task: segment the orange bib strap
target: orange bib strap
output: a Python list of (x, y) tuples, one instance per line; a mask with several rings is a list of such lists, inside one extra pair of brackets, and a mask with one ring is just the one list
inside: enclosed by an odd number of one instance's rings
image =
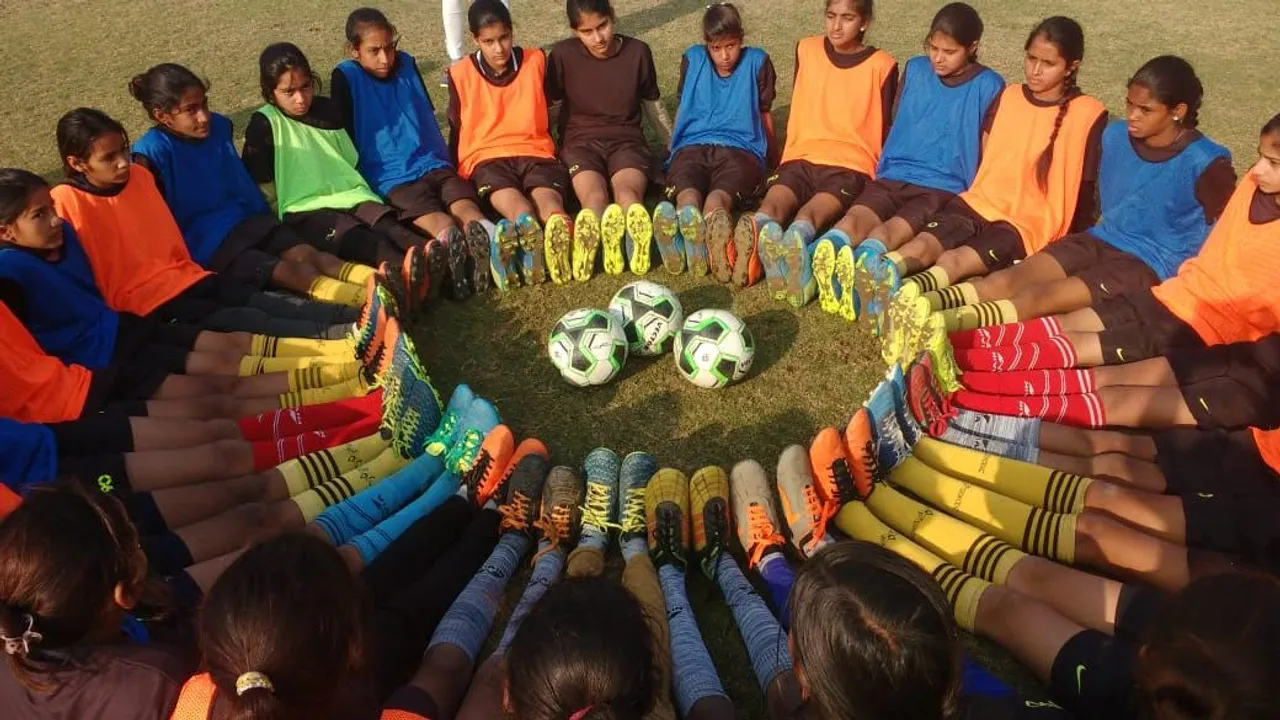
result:
[(171, 720), (206, 720), (209, 716), (216, 692), (216, 688), (208, 673), (201, 673), (190, 678), (183, 686), (174, 710), (171, 716)]
[(458, 172), (463, 178), (470, 178), (477, 166), (488, 160), (518, 157), (555, 158), (555, 147), (550, 132), (544, 85), (546, 70), (546, 55), (540, 48), (526, 48), (515, 78), (507, 86), (496, 86), (482, 76), (472, 57), (465, 57), (454, 64), (449, 71), (459, 102)]

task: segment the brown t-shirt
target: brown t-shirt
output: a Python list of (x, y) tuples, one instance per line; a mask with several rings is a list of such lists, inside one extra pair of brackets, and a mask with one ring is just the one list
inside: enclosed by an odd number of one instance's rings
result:
[(561, 103), (558, 132), (561, 147), (597, 140), (644, 140), (641, 122), (641, 102), (658, 100), (660, 96), (652, 53), (648, 45), (637, 39), (617, 34), (615, 38), (616, 51), (606, 59), (594, 58), (578, 38), (568, 38), (555, 44), (549, 55), (546, 78), (546, 96), (549, 104)]
[(139, 646), (120, 645), (103, 647), (62, 665), (53, 661), (41, 664), (51, 672), (42, 678), (56, 682), (57, 689), (49, 693), (29, 691), (6, 668), (0, 671), (0, 714), (7, 720), (77, 720), (85, 718), (99, 718), (115, 720), (167, 720), (175, 705), (183, 683), (195, 668), (179, 653), (159, 645)]
[(1280, 220), (1280, 203), (1276, 194), (1267, 194), (1257, 190), (1252, 198), (1249, 213), (1249, 221), (1253, 224), (1260, 225)]

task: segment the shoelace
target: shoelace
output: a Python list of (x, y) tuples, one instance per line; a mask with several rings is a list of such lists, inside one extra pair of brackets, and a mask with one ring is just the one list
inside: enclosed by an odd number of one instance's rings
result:
[(529, 524), (528, 515), (530, 508), (530, 499), (523, 492), (515, 491), (508, 501), (499, 507), (499, 511), (502, 517), (501, 526), (502, 530), (511, 530), (524, 531), (528, 529)]
[(544, 555), (554, 550), (571, 537), (572, 509), (568, 506), (553, 506), (548, 514), (535, 523), (535, 527), (542, 531), (544, 537), (550, 541), (549, 545), (535, 554), (533, 560), (534, 564)]
[(622, 529), (621, 525), (612, 522), (610, 517), (611, 511), (611, 505), (610, 488), (596, 483), (587, 482), (586, 487), (586, 496), (582, 508), (582, 525), (596, 528), (602, 532), (606, 532), (610, 529)]
[(477, 429), (467, 429), (462, 435), (450, 451), (445, 460), (445, 467), (460, 473), (465, 473), (473, 468), (477, 458), (479, 449), (483, 441), (483, 437)]
[(748, 528), (750, 533), (751, 543), (748, 549), (749, 557), (749, 567), (755, 567), (759, 563), (765, 551), (769, 548), (780, 543), (781, 539), (763, 507), (754, 503), (748, 506)]
[(655, 537), (661, 554), (666, 555), (668, 560), (683, 566), (685, 560), (679, 534), (678, 522), (664, 522), (669, 511), (659, 509)]
[(440, 424), (427, 442), (425, 449), (429, 454), (437, 456), (444, 454), (449, 448), (449, 442), (453, 439), (459, 419), (459, 415), (456, 411), (448, 410), (442, 419)]
[(838, 513), (843, 504), (856, 497), (856, 493), (848, 464), (845, 459), (841, 458), (833, 462), (828, 469), (828, 473), (836, 492), (834, 496), (827, 499), (822, 505), (821, 517), (815, 528), (813, 539), (817, 540), (825, 536), (827, 523)]
[(621, 516), (620, 531), (625, 534), (645, 531), (646, 526), (645, 509), (646, 488), (629, 489), (624, 499), (624, 504)]
[(487, 450), (481, 448), (471, 469), (466, 472), (462, 477), (462, 482), (468, 487), (470, 494), (474, 497), (475, 493), (479, 486), (480, 482), (494, 464), (494, 458)]
[(862, 449), (861, 458), (863, 465), (869, 477), (869, 484), (871, 488), (884, 480), (884, 478), (875, 444), (873, 440), (868, 440), (864, 445)]
[(706, 536), (706, 555), (703, 560), (703, 569), (709, 578), (715, 578), (715, 568), (725, 547), (725, 537), (728, 527), (725, 521), (725, 515), (721, 512), (716, 512), (704, 520), (704, 532)]

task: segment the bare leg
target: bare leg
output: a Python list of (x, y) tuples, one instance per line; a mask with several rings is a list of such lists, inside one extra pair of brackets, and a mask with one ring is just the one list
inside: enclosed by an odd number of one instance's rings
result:
[(677, 209), (687, 206), (699, 208), (704, 214), (709, 212), (704, 206), (705, 199), (700, 191), (694, 188), (686, 188), (677, 193), (674, 204)]
[(1067, 642), (1084, 629), (1044, 604), (1005, 587), (993, 585), (982, 594), (976, 616), (975, 629), (981, 634), (990, 638), (1014, 655), (1033, 672), (1040, 682), (1048, 684), (1055, 659)]
[(898, 248), (897, 252), (902, 256), (905, 265), (904, 275), (920, 272), (934, 265), (940, 256), (944, 253), (944, 249), (936, 237), (924, 231)]
[(724, 210), (727, 212), (732, 212), (734, 207), (734, 198), (728, 193), (722, 190), (712, 190), (708, 195), (702, 207), (704, 216), (709, 214), (717, 210)]
[(161, 515), (170, 527), (182, 528), (229, 511), (239, 506), (256, 503), (269, 503), (289, 499), (288, 491), (283, 478), (278, 472), (271, 470), (261, 474), (251, 475), (187, 486), (155, 490), (152, 496)]
[(565, 214), (564, 199), (560, 191), (552, 188), (538, 187), (531, 191), (532, 200), (536, 208), (537, 215), (541, 222), (545, 223), (548, 219), (556, 215)]
[(470, 684), (474, 664), (460, 647), (448, 644), (442, 644), (429, 648), (425, 653), (422, 665), (409, 683), (424, 691), (436, 704), (438, 715), (431, 720), (453, 720)]
[(616, 202), (624, 208), (629, 207), (634, 204), (643, 202), (645, 192), (648, 184), (648, 180), (644, 173), (637, 169), (628, 168), (619, 171), (611, 177), (610, 182)]
[(1086, 627), (1113, 634), (1122, 587), (1122, 583), (1059, 564), (1051, 560), (1029, 555), (1018, 561), (1005, 580), (1005, 586), (1046, 604), (1065, 616)]
[(590, 210), (599, 216), (609, 203), (609, 187), (604, 176), (596, 171), (584, 170), (574, 175), (571, 182), (575, 193), (582, 207)]
[(995, 272), (972, 281), (980, 300), (985, 301), (1012, 298), (1021, 290), (1033, 288), (1039, 293), (1041, 284), (1063, 279), (1066, 275), (1059, 264), (1049, 255), (1042, 253), (1034, 253), (1021, 263)]
[(533, 206), (521, 191), (515, 188), (504, 188), (493, 192), (488, 199), (496, 211), (508, 220), (514, 222), (520, 215), (534, 212)]
[(450, 205), (449, 210), (452, 215), (460, 224), (464, 226), (468, 223), (481, 221), (487, 219), (475, 201), (468, 199), (463, 199), (455, 202)]
[[(834, 228), (846, 234), (855, 245), (868, 238), (873, 230), (882, 224), (881, 218), (868, 207), (861, 205), (853, 205), (836, 223)], [(891, 251), (897, 247), (890, 247), (886, 244)]]
[(163, 420), (147, 417), (130, 417), (129, 422), (133, 440), (133, 448), (135, 452), (145, 452), (197, 446), (221, 440), (237, 440), (243, 437), (238, 424), (231, 420), (210, 420), (206, 421), (192, 420)]
[(916, 234), (910, 223), (900, 217), (894, 217), (873, 228), (867, 233), (867, 238), (880, 240), (890, 250), (897, 250), (913, 238)]
[(315, 269), (320, 274), (333, 278), (340, 277), (346, 262), (332, 254), (321, 251), (309, 245), (299, 244), (288, 250), (281, 255), (281, 259), (296, 262)]
[(1191, 579), (1186, 547), (1173, 544), (1139, 531), (1103, 513), (1087, 510), (1077, 518), (1075, 559), (1079, 563), (1113, 572), (1135, 580), (1141, 581), (1170, 592), (1175, 592), (1185, 586)]
[(1057, 317), (1059, 323), (1065, 332), (1097, 333), (1106, 329), (1097, 313), (1090, 306)]
[(458, 720), (489, 720), (503, 717), (504, 669), (503, 657), (499, 655), (492, 655), (482, 663), (471, 682), (465, 697), (457, 715)]
[(424, 232), (435, 238), (443, 238), (449, 229), (456, 226), (452, 218), (449, 214), (442, 212), (432, 212), (414, 219), (413, 225)]
[(245, 441), (220, 440), (212, 443), (189, 448), (129, 453), (125, 455), (125, 467), (132, 487), (135, 491), (144, 492), (185, 485), (192, 485), (250, 474), (253, 470), (254, 457), (251, 444)]
[(1101, 366), (1094, 369), (1093, 375), (1095, 386), (1099, 388), (1125, 386), (1152, 387), (1177, 387), (1178, 380), (1168, 360), (1164, 357), (1157, 357), (1146, 360), (1114, 366)]
[(1104, 410), (1107, 424), (1124, 427), (1157, 429), (1175, 427), (1194, 427), (1198, 424), (1178, 387), (1121, 387), (1103, 387), (1096, 392)]
[(1144, 532), (1173, 544), (1186, 545), (1186, 514), (1181, 498), (1135, 490), (1104, 482), (1095, 482), (1086, 490), (1085, 503), (1086, 508), (1102, 511), (1140, 529)]
[(974, 277), (986, 275), (989, 271), (987, 266), (976, 250), (967, 246), (962, 246), (942, 253), (938, 258), (935, 265), (945, 271), (949, 280), (954, 283)]
[(1022, 288), (1013, 295), (1011, 299), (1020, 320), (1026, 320), (1074, 311), (1092, 305), (1092, 294), (1085, 282), (1077, 278), (1072, 277)]
[(1154, 461), (1156, 454), (1156, 448), (1154, 440), (1150, 435), (1103, 430), (1089, 430), (1053, 423), (1041, 423), (1039, 435), (1039, 445), (1042, 450), (1057, 454), (1084, 457), (1107, 453), (1121, 453), (1143, 460)]
[(295, 504), (287, 501), (275, 503), (256, 503), (241, 505), (222, 513), (177, 529), (173, 531), (185, 544), (195, 563), (217, 557), (242, 548), (253, 542), (277, 535), (284, 530), (303, 526), (302, 517)]
[(791, 189), (778, 183), (769, 188), (761, 204), (759, 211), (783, 225), (790, 221), (800, 205), (799, 200)]
[(806, 221), (816, 229), (820, 229), (828, 226), (843, 214), (843, 202), (837, 197), (826, 192), (821, 192), (816, 194), (800, 208), (795, 217), (795, 222)]
[(189, 567), (185, 571), (197, 585), (203, 593), (208, 593), (219, 576), (242, 554), (244, 550), (236, 550), (222, 556), (201, 562)]
[(1101, 479), (1138, 490), (1155, 493), (1165, 492), (1166, 482), (1163, 473), (1155, 463), (1120, 453), (1110, 453), (1088, 457), (1069, 455), (1062, 455), (1041, 451), (1036, 462), (1043, 466), (1076, 474)]
[(316, 267), (309, 263), (282, 257), (280, 262), (276, 264), (272, 271), (271, 280), (273, 284), (303, 294), (307, 293), (314, 283), (322, 274)]

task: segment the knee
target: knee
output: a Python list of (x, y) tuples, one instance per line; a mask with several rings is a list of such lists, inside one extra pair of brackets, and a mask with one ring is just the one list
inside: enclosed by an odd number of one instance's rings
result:
[[(1125, 478), (1130, 475), (1128, 457), (1121, 453), (1105, 453), (1094, 456), (1090, 463), (1090, 472), (1092, 476)], [(1103, 487), (1115, 489), (1112, 485), (1104, 483)]]
[(238, 421), (227, 419), (215, 419), (208, 421), (208, 427), (211, 439), (215, 441), (222, 440), (243, 441), (243, 435)]

